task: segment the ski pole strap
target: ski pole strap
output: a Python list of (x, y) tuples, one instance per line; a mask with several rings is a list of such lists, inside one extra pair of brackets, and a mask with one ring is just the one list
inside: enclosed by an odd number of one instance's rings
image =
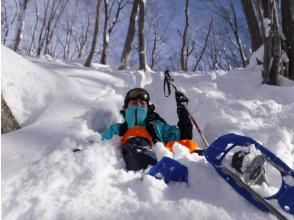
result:
[(177, 89), (175, 85), (174, 84), (174, 79), (170, 76), (169, 71), (170, 70), (166, 70), (164, 73), (164, 93), (165, 97), (169, 97), (171, 93), (171, 87), (170, 89), (171, 85), (172, 85), (177, 92)]

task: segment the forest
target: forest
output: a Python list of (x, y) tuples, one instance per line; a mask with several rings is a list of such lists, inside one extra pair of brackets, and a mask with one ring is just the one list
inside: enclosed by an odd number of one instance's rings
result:
[(251, 54), (259, 49), (264, 55), (263, 59), (255, 61), (263, 65), (263, 83), (278, 85), (277, 78), (279, 74), (294, 80), (294, 37), (294, 2), (290, 0), (201, 0), (194, 1), (188, 0), (164, 0), (160, 1), (152, 0), (85, 0), (1, 0), (1, 38), (2, 44), (24, 55), (40, 57), (44, 56), (69, 61), (84, 59), (84, 66), (90, 66), (92, 62), (111, 65), (117, 65), (119, 69), (126, 69), (130, 67), (141, 69), (163, 70), (166, 68), (183, 71), (207, 71), (220, 69), (229, 70), (238, 67), (244, 67), (248, 64)]

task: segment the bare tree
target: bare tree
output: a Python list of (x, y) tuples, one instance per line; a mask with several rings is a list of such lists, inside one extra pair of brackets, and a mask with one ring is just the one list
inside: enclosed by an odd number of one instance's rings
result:
[(29, 55), (31, 55), (33, 48), (33, 44), (34, 46), (36, 32), (39, 20), (39, 13), (38, 9), (37, 2), (38, 1), (34, 0), (35, 11), (36, 19), (34, 27), (32, 36), (31, 41), (28, 52)]
[(41, 55), (42, 49), (45, 53), (50, 54), (49, 48), (49, 44), (50, 44), (56, 27), (59, 20), (65, 9), (67, 4), (68, 4), (69, 0), (47, 0), (46, 4), (45, 2), (45, 7), (44, 16), (42, 20), (41, 28), (39, 32), (38, 43), (37, 52), (37, 56)]
[(246, 18), (248, 26), (249, 32), (250, 32), (251, 40), (252, 51), (256, 51), (262, 44), (262, 38), (257, 18), (255, 14), (254, 7), (251, 0), (242, 0), (242, 4), (243, 8)]
[[(152, 31), (147, 32), (146, 35), (147, 42), (151, 42), (150, 45), (151, 45), (150, 66), (151, 69), (154, 69), (156, 65), (159, 61), (159, 48), (163, 47), (163, 46), (167, 40), (167, 36), (166, 35), (169, 25), (169, 21), (166, 22), (166, 20), (162, 12), (164, 10), (162, 6), (158, 5), (158, 1), (154, 0), (155, 1), (148, 1), (145, 3), (149, 3), (146, 7), (146, 19), (145, 19), (147, 24)], [(148, 32), (151, 35), (148, 39)]]
[(247, 63), (247, 59), (246, 54), (244, 50), (243, 44), (241, 40), (240, 33), (240, 27), (237, 14), (233, 0), (226, 0), (226, 4), (219, 0), (215, 0), (211, 1), (213, 5), (216, 10), (215, 11), (216, 14), (223, 19), (230, 29), (231, 30), (235, 40), (230, 43), (234, 44), (239, 52), (239, 56), (241, 60), (243, 66), (245, 67)]
[(102, 4), (102, 0), (98, 0), (96, 8), (96, 14), (95, 25), (93, 38), (91, 48), (85, 63), (84, 66), (86, 67), (90, 67), (93, 59), (96, 48), (96, 43), (98, 38), (99, 28), (99, 23), (101, 11)]
[(145, 23), (145, 4), (143, 0), (139, 0), (139, 13), (138, 26), (138, 30), (139, 54), (139, 69), (142, 70), (146, 71), (147, 67), (146, 58), (145, 37), (144, 25)]
[(7, 9), (6, 2), (5, 0), (1, 0), (1, 39), (4, 46), (6, 43), (6, 38), (8, 34), (9, 28), (8, 22)]
[(65, 15), (65, 18), (63, 19), (65, 23), (64, 25), (65, 35), (63, 32), (62, 35), (65, 36), (65, 40), (59, 40), (60, 43), (63, 49), (63, 58), (64, 60), (68, 60), (71, 59), (74, 53), (74, 51), (73, 51), (71, 56), (70, 57), (71, 48), (73, 37), (73, 33), (76, 26), (76, 23), (80, 14), (80, 6), (81, 0), (74, 0), (72, 7), (69, 9)]
[(284, 75), (289, 78), (293, 80), (294, 80), (294, 15), (294, 1), (292, 0), (282, 0), (281, 2), (282, 20), (282, 24), (283, 32), (285, 36), (285, 48), (284, 48), (287, 54), (289, 60), (288, 63), (288, 68), (286, 68), (285, 73)]
[[(103, 48), (100, 63), (102, 64), (106, 64), (107, 62), (107, 56), (110, 38), (111, 33), (113, 30), (118, 21), (121, 10), (126, 6), (127, 2), (125, 2), (122, 0), (113, 0), (109, 10), (109, 0), (104, 0), (104, 14), (105, 16), (104, 21), (103, 40)], [(110, 19), (111, 12), (114, 6), (114, 3), (117, 2), (117, 7), (115, 15), (110, 25), (108, 24)]]
[(182, 36), (181, 57), (180, 55), (181, 59), (180, 61), (181, 65), (181, 70), (186, 71), (187, 71), (188, 68), (187, 63), (188, 63), (187, 58), (188, 39), (188, 35), (189, 19), (189, 0), (186, 0), (185, 3), (185, 10), (184, 8), (185, 14), (185, 25), (184, 30)]
[(213, 22), (213, 18), (210, 22), (208, 31), (206, 36), (204, 45), (201, 51), (200, 55), (199, 55), (195, 65), (193, 68), (193, 72), (195, 72), (197, 68), (199, 63), (201, 60), (207, 46), (208, 40), (210, 35)]
[(263, 69), (262, 73), (263, 79), (263, 83), (274, 85), (277, 85), (278, 74), (281, 73), (281, 37), (279, 31), (280, 27), (279, 26), (277, 11), (276, 2), (269, 0), (264, 0), (261, 2), (257, 1), (260, 20), (262, 21), (262, 34), (264, 45), (264, 50)]
[(67, 4), (68, 4), (69, 0), (60, 0), (55, 4), (56, 1), (53, 2), (53, 8), (47, 27), (46, 32), (44, 52), (46, 54), (50, 54), (49, 45), (51, 42), (56, 26), (59, 21), (60, 18), (64, 11)]
[(48, 14), (50, 1), (48, 0), (47, 1), (45, 5), (44, 17), (43, 17), (41, 25), (41, 28), (39, 32), (38, 41), (37, 52), (37, 56), (40, 56), (41, 54), (41, 50), (42, 50), (45, 38), (45, 34), (46, 34), (45, 30), (48, 18), (47, 19)]
[(134, 0), (134, 1), (131, 13), (130, 18), (127, 35), (126, 38), (120, 61), (121, 64), (120, 65), (119, 69), (127, 69), (128, 65), (128, 60), (130, 52), (132, 48), (132, 46), (131, 46), (135, 35), (136, 29), (136, 23), (135, 25), (137, 13), (139, 5), (139, 0)]
[(87, 41), (88, 41), (88, 36), (90, 25), (90, 19), (88, 15), (86, 25), (82, 25), (81, 28), (81, 30), (79, 34), (73, 34), (73, 38), (76, 44), (75, 50), (78, 52), (77, 58), (81, 58), (83, 50), (85, 46)]
[(16, 27), (15, 36), (13, 38), (13, 45), (12, 43), (11, 48), (15, 51), (17, 51), (19, 49), (21, 42), (22, 38), (22, 34), (24, 26), (25, 19), (24, 19), (26, 11), (27, 5), (30, 0), (20, 0), (20, 9), (18, 13), (16, 23)]

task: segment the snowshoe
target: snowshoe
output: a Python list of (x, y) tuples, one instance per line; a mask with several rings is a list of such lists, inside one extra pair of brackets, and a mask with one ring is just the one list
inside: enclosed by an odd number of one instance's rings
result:
[(147, 174), (153, 176), (158, 179), (163, 179), (167, 185), (170, 181), (177, 182), (184, 182), (188, 183), (188, 171), (187, 167), (183, 165), (179, 162), (171, 158), (167, 157), (163, 157), (155, 166), (151, 167)]
[[(288, 219), (287, 216), (293, 217), (294, 213), (294, 171), (288, 167), (285, 163), (270, 151), (251, 138), (234, 134), (228, 134), (220, 137), (215, 141), (205, 150), (204, 155), (209, 163), (214, 167), (217, 172), (225, 181), (229, 183), (232, 188), (257, 208), (263, 211), (272, 213), (280, 219)], [(269, 184), (265, 175), (268, 172), (264, 169), (265, 165), (269, 166), (276, 170), (281, 180), (274, 195), (266, 196), (260, 194), (256, 187), (261, 187)], [(251, 155), (246, 153), (249, 146), (254, 146), (259, 154), (250, 159), (248, 162), (246, 157)], [(242, 152), (236, 153), (238, 148), (242, 148)], [(225, 160), (230, 158), (230, 163)], [(233, 154), (231, 158), (229, 156)]]

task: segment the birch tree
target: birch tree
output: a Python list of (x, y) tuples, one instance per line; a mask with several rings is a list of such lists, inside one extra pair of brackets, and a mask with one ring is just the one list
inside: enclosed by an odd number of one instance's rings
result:
[(120, 65), (119, 69), (123, 70), (126, 69), (127, 69), (128, 65), (129, 55), (131, 51), (132, 47), (132, 42), (133, 42), (136, 30), (136, 19), (137, 13), (139, 6), (139, 0), (134, 0), (134, 1), (129, 21), (128, 30), (126, 38), (120, 60)]
[(245, 14), (247, 23), (251, 38), (251, 43), (252, 51), (256, 51), (262, 44), (263, 43), (258, 21), (256, 16), (253, 4), (251, 0), (241, 0), (243, 8)]
[(87, 58), (85, 63), (84, 66), (86, 67), (90, 67), (95, 53), (97, 40), (98, 38), (99, 29), (100, 13), (101, 15), (102, 0), (98, 0), (96, 8), (96, 12), (95, 25), (93, 37), (90, 51)]
[(138, 33), (139, 51), (139, 69), (142, 70), (146, 71), (147, 67), (146, 59), (146, 55), (145, 36), (144, 26), (145, 22), (145, 4), (143, 0), (139, 0), (139, 10), (138, 29)]
[(31, 0), (20, 0), (20, 9), (17, 16), (16, 23), (15, 34), (13, 38), (11, 48), (15, 51), (17, 51), (19, 48), (21, 43), (23, 30), (24, 28), (25, 19), (25, 15), (28, 3)]
[(37, 28), (39, 21), (39, 12), (37, 2), (37, 0), (34, 0), (35, 13), (36, 19), (35, 24), (33, 30), (32, 36), (31, 38), (31, 42), (28, 50), (28, 54), (31, 55), (32, 53), (35, 41), (35, 39)]
[[(104, 20), (103, 39), (103, 46), (101, 58), (100, 63), (102, 64), (106, 64), (107, 62), (107, 57), (110, 40), (110, 37), (113, 30), (118, 21), (120, 14), (123, 8), (126, 6), (127, 2), (122, 0), (112, 0), (111, 5), (109, 5), (109, 0), (104, 0)], [(111, 15), (112, 10), (115, 5), (115, 3), (117, 3), (115, 15), (109, 25), (109, 23)]]
[(44, 54), (50, 54), (49, 46), (53, 37), (56, 27), (69, 1), (70, 0), (48, 0), (42, 3), (46, 4), (42, 6), (44, 6), (44, 16), (41, 20), (42, 20), (41, 27), (39, 31), (39, 34), (37, 44), (37, 56), (41, 56), (42, 50)]
[(187, 53), (188, 43), (188, 36), (189, 18), (189, 0), (186, 0), (185, 2), (185, 6), (184, 10), (185, 14), (185, 24), (182, 36), (182, 44), (181, 48), (180, 57), (181, 70), (186, 71), (187, 71), (188, 67), (187, 65), (188, 63), (188, 57)]
[(147, 10), (145, 11), (147, 28), (146, 29), (150, 30), (150, 31), (146, 33), (146, 41), (150, 43), (150, 47), (147, 51), (151, 51), (150, 58), (150, 69), (154, 69), (156, 65), (158, 65), (160, 61), (160, 51), (159, 49), (163, 47), (168, 38), (167, 37), (167, 32), (170, 23), (169, 18), (166, 18), (166, 15), (163, 14), (164, 8), (162, 8), (166, 5), (162, 5), (158, 4), (158, 1), (154, 0), (152, 1), (147, 1), (146, 4), (146, 8)]
[(284, 71), (284, 75), (290, 79), (294, 80), (294, 1), (292, 0), (283, 0), (281, 1), (282, 21), (282, 26), (283, 32), (285, 36), (284, 42), (285, 46), (284, 49), (287, 55), (288, 59), (288, 63), (287, 67)]

